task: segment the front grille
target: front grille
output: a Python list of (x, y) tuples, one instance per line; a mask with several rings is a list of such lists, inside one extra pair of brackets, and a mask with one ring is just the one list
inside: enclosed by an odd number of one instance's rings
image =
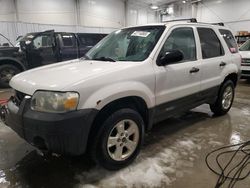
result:
[(242, 69), (241, 74), (249, 74), (250, 76), (250, 70), (243, 70)]
[(250, 66), (250, 59), (248, 58), (243, 58), (242, 61), (241, 65), (246, 66)]

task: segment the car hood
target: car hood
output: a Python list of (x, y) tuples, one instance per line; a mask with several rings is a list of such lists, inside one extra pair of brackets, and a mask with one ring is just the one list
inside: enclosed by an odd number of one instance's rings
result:
[(245, 59), (250, 59), (250, 51), (239, 51), (242, 58)]
[(0, 47), (0, 53), (4, 53), (9, 52), (7, 53), (12, 52), (18, 52), (19, 48), (17, 47)]
[(110, 74), (114, 72), (122, 70), (126, 71), (126, 69), (132, 66), (136, 66), (137, 62), (106, 62), (102, 61), (80, 60), (74, 60), (72, 61), (68, 61), (45, 66), (27, 71), (19, 74), (13, 77), (10, 82), (10, 86), (16, 90), (31, 95), (37, 90), (44, 90), (63, 91), (67, 91), (67, 88), (71, 86), (76, 83), (90, 81), (98, 76), (101, 80), (103, 75)]

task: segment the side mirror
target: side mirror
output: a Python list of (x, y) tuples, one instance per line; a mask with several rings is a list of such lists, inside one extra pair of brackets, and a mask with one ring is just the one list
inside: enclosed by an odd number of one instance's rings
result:
[(183, 61), (184, 56), (182, 52), (179, 50), (174, 50), (166, 52), (164, 56), (163, 56), (157, 60), (157, 65), (162, 66), (166, 66), (164, 65), (169, 64), (181, 61), (182, 59)]

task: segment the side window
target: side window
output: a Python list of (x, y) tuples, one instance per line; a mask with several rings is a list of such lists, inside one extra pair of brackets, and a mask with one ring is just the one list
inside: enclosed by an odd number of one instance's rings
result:
[(93, 46), (95, 43), (91, 35), (87, 34), (83, 34), (79, 36), (81, 44), (85, 46)]
[(167, 53), (168, 52), (174, 50), (179, 50), (183, 53), (184, 57), (183, 61), (189, 61), (196, 60), (196, 48), (195, 39), (193, 31), (193, 29), (188, 27), (184, 27), (182, 28), (178, 28), (173, 30), (165, 42), (162, 49), (161, 48), (160, 57)]
[(216, 34), (212, 29), (208, 28), (197, 28), (200, 39), (201, 44), (202, 54), (203, 59), (211, 58), (220, 56), (224, 55), (224, 51), (222, 46)]
[(74, 45), (74, 41), (73, 43), (74, 39), (74, 35), (72, 34), (61, 34), (62, 42), (64, 47), (73, 47)]
[(103, 34), (78, 34), (81, 45), (86, 46), (93, 46), (95, 45), (102, 39), (107, 35)]
[(220, 33), (223, 37), (231, 53), (237, 53), (238, 51), (238, 47), (233, 35), (232, 34), (229, 30), (224, 29), (220, 29), (219, 31)]
[(33, 41), (33, 45), (35, 49), (50, 47), (52, 47), (52, 37), (49, 35), (43, 34), (45, 35), (40, 35), (36, 37)]

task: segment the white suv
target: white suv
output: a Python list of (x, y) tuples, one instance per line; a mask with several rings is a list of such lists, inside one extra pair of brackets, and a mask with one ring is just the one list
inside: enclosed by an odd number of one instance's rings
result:
[(240, 54), (242, 58), (241, 69), (241, 78), (246, 79), (250, 79), (250, 40), (247, 40), (245, 43), (240, 46), (239, 51), (240, 49)]
[(79, 60), (65, 62), (42, 67), (27, 71), (12, 78), (10, 85), (16, 92), (15, 96), (11, 97), (7, 105), (6, 124), (14, 130), (28, 142), (40, 149), (62, 154), (79, 155), (88, 151), (96, 162), (108, 169), (119, 169), (131, 163), (138, 154), (142, 144), (145, 132), (151, 129), (152, 125), (182, 111), (186, 111), (202, 104), (208, 103), (215, 115), (222, 115), (228, 112), (233, 102), (234, 92), (240, 72), (240, 57), (236, 43), (230, 31), (224, 26), (199, 23), (192, 21), (179, 21), (124, 28), (110, 34), (89, 51), (85, 57)]

